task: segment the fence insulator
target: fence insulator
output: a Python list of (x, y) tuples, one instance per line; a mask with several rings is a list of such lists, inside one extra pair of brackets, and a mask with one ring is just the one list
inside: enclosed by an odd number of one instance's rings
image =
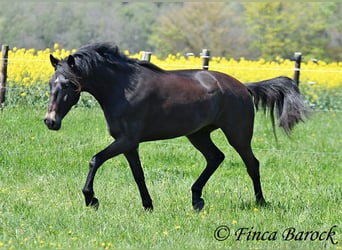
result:
[(294, 71), (294, 76), (293, 78), (297, 86), (299, 85), (300, 72), (301, 62), (302, 54), (299, 52), (295, 52), (294, 55), (295, 66)]
[(209, 69), (210, 52), (210, 50), (206, 49), (205, 49), (203, 49), (201, 54), (202, 60), (202, 69), (207, 70)]
[(148, 52), (144, 51), (142, 55), (142, 61), (146, 61), (150, 62), (151, 57), (152, 53), (153, 52)]

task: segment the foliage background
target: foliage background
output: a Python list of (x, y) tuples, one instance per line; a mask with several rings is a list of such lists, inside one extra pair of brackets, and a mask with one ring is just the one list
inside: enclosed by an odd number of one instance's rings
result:
[(290, 58), (296, 50), (306, 55), (305, 59), (310, 61), (311, 57), (326, 61), (342, 61), (342, 2), (336, 2), (225, 2), (195, 2), (159, 3), (145, 2), (123, 3), (104, 1), (92, 2), (86, 1), (64, 2), (35, 1), (29, 2), (9, 1), (0, 3), (0, 43), (8, 43), (11, 47), (40, 49), (51, 48), (55, 42), (69, 50), (94, 41), (111, 41), (117, 43), (121, 49), (129, 49), (133, 54), (143, 50), (150, 50), (164, 59), (168, 54), (178, 52), (184, 54), (190, 52), (197, 54), (204, 48), (210, 49), (214, 56), (223, 56), (236, 59), (243, 57), (256, 60), (261, 57), (267, 60), (273, 60), (278, 56), (285, 58)]

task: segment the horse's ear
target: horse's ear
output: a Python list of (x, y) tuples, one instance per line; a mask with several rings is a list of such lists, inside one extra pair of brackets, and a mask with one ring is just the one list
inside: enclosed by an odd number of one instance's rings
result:
[(56, 68), (58, 63), (59, 63), (59, 59), (58, 59), (52, 56), (54, 55), (50, 54), (50, 61), (53, 67)]
[(70, 68), (74, 68), (75, 66), (75, 58), (71, 55), (70, 54), (67, 60), (67, 62)]

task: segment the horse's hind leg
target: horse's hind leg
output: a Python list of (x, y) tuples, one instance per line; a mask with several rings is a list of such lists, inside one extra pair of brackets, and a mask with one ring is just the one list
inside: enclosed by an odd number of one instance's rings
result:
[(206, 131), (200, 131), (196, 133), (188, 136), (187, 136), (191, 143), (202, 153), (206, 160), (207, 164), (204, 170), (199, 177), (195, 182), (191, 188), (192, 194), (192, 203), (194, 210), (199, 211), (204, 207), (204, 201), (201, 197), (203, 188), (204, 186), (223, 160), (224, 160), (224, 154), (215, 146), (210, 137), (210, 132)]
[(260, 179), (259, 168), (259, 162), (255, 156), (251, 148), (251, 139), (253, 130), (252, 128), (248, 129), (242, 129), (243, 127), (238, 127), (227, 129), (222, 129), (226, 136), (229, 142), (238, 153), (247, 167), (247, 171), (253, 182), (255, 195), (257, 204), (262, 205), (266, 203), (263, 196)]

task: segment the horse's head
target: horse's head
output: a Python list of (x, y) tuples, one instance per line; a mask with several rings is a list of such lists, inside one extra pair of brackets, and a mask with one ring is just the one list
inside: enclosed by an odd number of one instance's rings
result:
[(71, 55), (65, 59), (61, 60), (57, 59), (50, 55), (50, 60), (52, 65), (55, 69), (55, 72), (49, 82), (50, 88), (50, 97), (48, 106), (48, 110), (45, 117), (44, 121), (47, 127), (52, 130), (60, 130), (62, 120), (71, 108), (71, 107), (77, 103), (80, 97), (80, 88), (75, 79), (77, 79), (75, 60), (73, 56)]

